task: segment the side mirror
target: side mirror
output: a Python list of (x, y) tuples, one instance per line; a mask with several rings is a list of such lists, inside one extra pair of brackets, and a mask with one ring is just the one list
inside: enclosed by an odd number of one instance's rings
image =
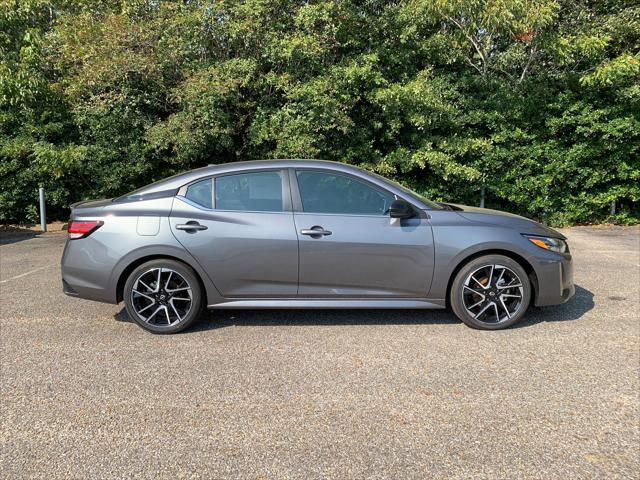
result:
[(399, 199), (394, 201), (391, 205), (389, 209), (389, 214), (391, 218), (408, 218), (413, 217), (415, 213), (413, 207), (407, 202)]

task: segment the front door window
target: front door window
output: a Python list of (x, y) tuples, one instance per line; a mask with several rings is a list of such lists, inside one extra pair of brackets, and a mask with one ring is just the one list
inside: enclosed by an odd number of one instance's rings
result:
[(392, 194), (383, 191), (351, 177), (328, 172), (310, 171), (297, 171), (297, 179), (304, 213), (358, 215), (375, 215), (382, 216), (386, 214), (389, 207), (395, 198)]

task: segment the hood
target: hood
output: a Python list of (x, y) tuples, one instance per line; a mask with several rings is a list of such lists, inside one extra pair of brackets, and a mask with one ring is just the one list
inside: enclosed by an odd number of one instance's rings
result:
[(496, 210), (463, 205), (446, 203), (444, 205), (448, 206), (459, 215), (470, 221), (503, 226), (520, 230), (520, 233), (553, 237), (555, 238), (566, 239), (566, 237), (556, 230), (524, 217), (506, 212)]

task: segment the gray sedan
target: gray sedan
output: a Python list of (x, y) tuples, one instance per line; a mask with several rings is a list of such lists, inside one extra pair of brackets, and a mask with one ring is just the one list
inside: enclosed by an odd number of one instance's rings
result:
[(488, 209), (433, 202), (394, 182), (349, 165), (317, 160), (277, 160), (243, 162), (205, 167), (163, 180), (115, 199), (81, 202), (73, 205), (62, 263), (63, 290), (67, 295), (111, 303), (124, 302), (129, 316), (145, 329), (155, 333), (175, 333), (197, 321), (203, 307), (218, 309), (259, 308), (451, 308), (458, 318), (473, 328), (501, 329), (520, 321), (531, 303), (539, 306), (565, 303), (574, 293), (572, 263), (566, 238), (557, 231), (519, 216)]

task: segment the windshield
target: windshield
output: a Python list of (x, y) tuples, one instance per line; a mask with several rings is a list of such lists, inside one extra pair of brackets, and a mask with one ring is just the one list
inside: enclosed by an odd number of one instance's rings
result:
[(414, 199), (418, 200), (425, 204), (430, 208), (434, 210), (443, 210), (444, 207), (435, 202), (428, 199), (422, 196), (410, 189), (404, 186), (399, 183), (394, 181), (372, 172), (366, 172), (372, 175), (384, 182), (391, 185), (405, 193)]

